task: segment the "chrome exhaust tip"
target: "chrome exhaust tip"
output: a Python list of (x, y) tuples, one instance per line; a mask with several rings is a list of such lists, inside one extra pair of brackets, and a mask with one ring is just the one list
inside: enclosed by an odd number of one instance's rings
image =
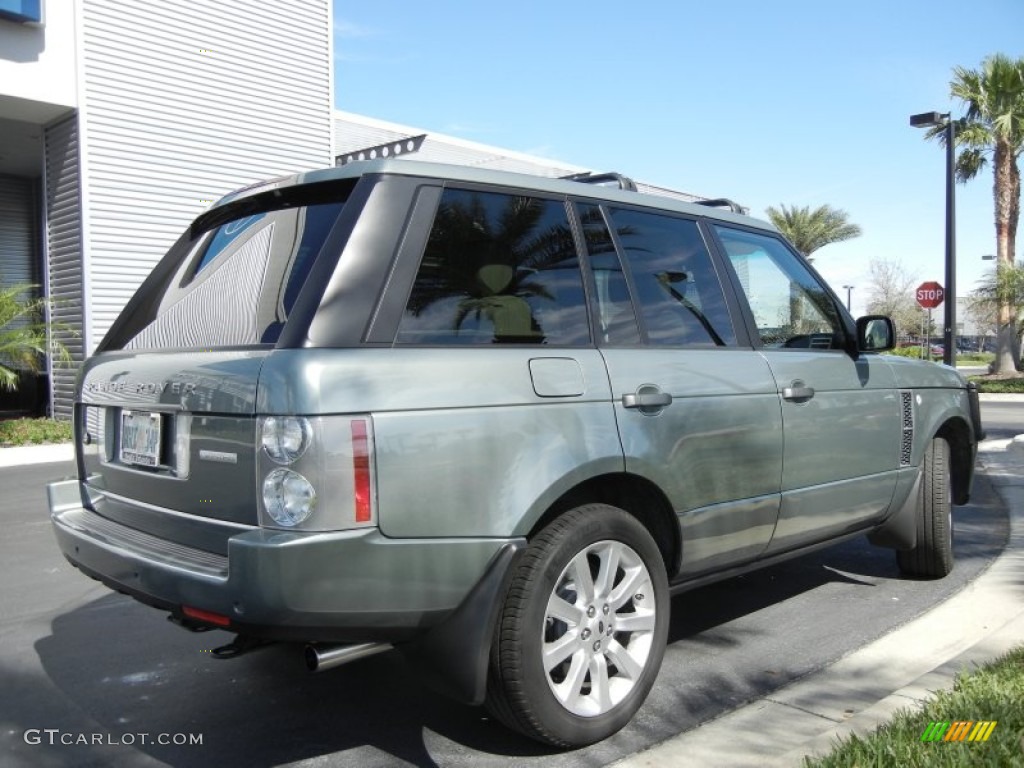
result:
[(304, 657), (307, 669), (311, 672), (320, 672), (393, 649), (390, 643), (371, 642), (364, 643), (323, 645), (309, 644), (304, 648)]

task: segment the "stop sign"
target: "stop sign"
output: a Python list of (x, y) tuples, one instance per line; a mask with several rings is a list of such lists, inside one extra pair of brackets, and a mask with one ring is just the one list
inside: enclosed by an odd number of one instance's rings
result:
[(938, 282), (932, 281), (923, 282), (917, 289), (916, 294), (917, 303), (922, 307), (928, 309), (934, 308), (941, 304), (944, 298), (944, 289)]

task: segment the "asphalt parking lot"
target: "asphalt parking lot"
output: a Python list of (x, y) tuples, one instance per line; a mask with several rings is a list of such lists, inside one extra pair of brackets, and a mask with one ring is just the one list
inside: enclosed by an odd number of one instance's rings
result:
[(667, 739), (820, 668), (940, 603), (983, 569), (1000, 550), (1007, 535), (1007, 512), (982, 476), (972, 505), (956, 510), (958, 568), (951, 577), (937, 582), (902, 580), (890, 551), (872, 549), (861, 538), (745, 577), (733, 579), (676, 597), (665, 663), (652, 695), (633, 723), (611, 739), (583, 750), (558, 755), (505, 731), (479, 710), (455, 704), (423, 687), (399, 654), (387, 654), (318, 675), (305, 673), (297, 647), (273, 646), (231, 661), (214, 659), (208, 651), (230, 639), (226, 633), (190, 634), (168, 624), (163, 615), (87, 580), (62, 560), (51, 537), (42, 489), (46, 482), (69, 473), (70, 464), (51, 464), (0, 470), (0, 516), (8, 525), (0, 550), (6, 577), (0, 600), (0, 707), (8, 764), (31, 766), (261, 765), (346, 766), (587, 766), (606, 764)]

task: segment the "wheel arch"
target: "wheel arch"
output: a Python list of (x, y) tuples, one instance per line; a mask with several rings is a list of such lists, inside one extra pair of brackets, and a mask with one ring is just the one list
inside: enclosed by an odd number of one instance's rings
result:
[(526, 537), (531, 537), (563, 513), (585, 504), (602, 503), (621, 509), (637, 519), (650, 533), (663, 557), (667, 576), (671, 579), (679, 570), (681, 563), (682, 544), (679, 525), (674, 511), (666, 496), (654, 483), (640, 476), (622, 472), (599, 475), (581, 482), (569, 489), (553, 502), (534, 524)]

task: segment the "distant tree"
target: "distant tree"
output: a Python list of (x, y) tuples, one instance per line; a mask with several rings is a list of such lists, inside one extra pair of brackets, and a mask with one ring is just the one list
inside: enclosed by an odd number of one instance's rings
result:
[[(997, 264), (996, 268), (980, 282), (979, 287), (971, 293), (970, 309), (979, 316), (990, 318), (990, 323), (1001, 330), (1003, 326), (999, 314), (1008, 306), (1014, 321), (1011, 331), (1011, 353), (1015, 360), (1020, 361), (1022, 332), (1024, 334), (1024, 323), (1021, 319), (1021, 313), (1024, 308), (1024, 261), (1013, 264)], [(1002, 372), (992, 368), (997, 373)]]
[[(1001, 53), (985, 58), (979, 70), (956, 67), (950, 85), (951, 95), (966, 105), (966, 115), (955, 123), (956, 145), (963, 148), (957, 158), (957, 176), (962, 183), (975, 178), (991, 159), (994, 177), (993, 187), (998, 265), (1013, 266), (1016, 256), (1016, 234), (1020, 212), (1021, 180), (1018, 160), (1024, 148), (1024, 57), (1013, 59)], [(993, 369), (994, 373), (1013, 373), (1020, 365), (1019, 346), (1016, 342), (1017, 310), (1009, 304), (1001, 303), (998, 307), (997, 353)], [(945, 144), (946, 133), (944, 126), (935, 126), (925, 136)]]
[(770, 205), (766, 210), (768, 217), (780, 232), (805, 256), (811, 259), (811, 254), (828, 244), (847, 240), (860, 236), (863, 232), (858, 225), (850, 223), (846, 211), (823, 205), (811, 211), (810, 206), (801, 207), (780, 205), (778, 209)]
[(869, 314), (880, 314), (889, 316), (894, 320), (899, 334), (919, 333), (921, 327), (922, 311), (914, 299), (914, 287), (918, 277), (907, 271), (899, 261), (873, 260), (869, 264), (870, 280), (867, 292), (868, 299), (867, 310)]

